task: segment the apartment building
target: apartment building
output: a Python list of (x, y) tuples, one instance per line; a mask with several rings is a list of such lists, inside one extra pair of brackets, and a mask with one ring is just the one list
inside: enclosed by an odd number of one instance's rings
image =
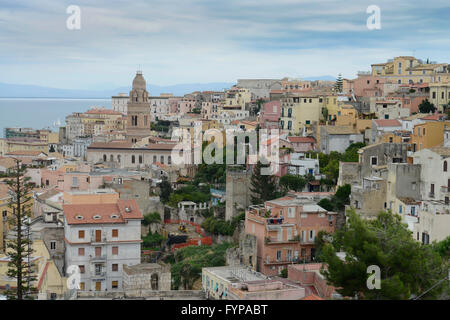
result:
[(64, 215), (64, 234), (66, 245), (65, 261), (67, 267), (74, 265), (79, 267), (81, 275), (80, 291), (107, 291), (122, 290), (122, 273), (124, 265), (129, 266), (141, 264), (141, 253), (140, 249), (141, 237), (141, 222), (143, 216), (135, 200), (120, 200), (118, 194), (112, 198), (108, 193), (108, 198), (101, 200), (102, 196), (97, 194), (98, 201), (94, 203), (84, 203), (78, 200), (73, 204), (67, 204), (63, 205)]
[(336, 225), (336, 213), (327, 211), (316, 204), (313, 198), (307, 196), (293, 195), (289, 195), (285, 197), (265, 202), (264, 204), (251, 206), (246, 210), (245, 225), (245, 232), (257, 236), (257, 253), (256, 262), (258, 271), (271, 276), (277, 275), (290, 264), (297, 263), (303, 261), (311, 261), (315, 259), (315, 254), (314, 241), (319, 231), (325, 231), (333, 233)]
[(290, 134), (303, 133), (308, 134), (312, 133), (312, 125), (318, 123), (321, 118), (323, 118), (322, 111), (325, 105), (323, 96), (321, 94), (313, 93), (298, 93), (296, 94), (290, 93), (284, 95), (281, 99), (281, 106), (280, 129)]

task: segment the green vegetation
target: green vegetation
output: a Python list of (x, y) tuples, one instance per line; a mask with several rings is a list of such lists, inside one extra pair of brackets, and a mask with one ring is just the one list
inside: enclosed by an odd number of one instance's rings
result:
[(152, 233), (150, 230), (147, 235), (142, 237), (143, 242), (142, 245), (142, 249), (147, 250), (149, 249), (160, 248), (162, 244), (162, 242), (166, 240), (161, 234), (157, 233), (158, 232)]
[(167, 177), (163, 176), (162, 181), (159, 185), (160, 191), (160, 199), (163, 203), (167, 203), (169, 200), (170, 196), (173, 191), (173, 190), (169, 182), (168, 181)]
[(225, 258), (226, 250), (234, 245), (227, 243), (222, 243), (211, 246), (190, 246), (185, 248), (179, 249), (175, 252), (175, 258), (172, 262), (171, 268), (172, 280), (173, 280), (172, 287), (173, 290), (177, 290), (182, 285), (184, 289), (188, 290), (192, 288), (195, 281), (201, 278), (202, 268), (207, 267), (225, 266)]
[(288, 174), (280, 178), (279, 183), (279, 184), (283, 191), (287, 192), (287, 191), (291, 190), (298, 191), (298, 192), (302, 191), (305, 186), (307, 182), (307, 180), (301, 176), (297, 176)]
[[(413, 239), (412, 234), (401, 221), (401, 217), (390, 212), (380, 212), (375, 220), (364, 220), (352, 210), (348, 215), (349, 219), (346, 227), (334, 234), (331, 242), (324, 241), (320, 247), (320, 259), (328, 265), (328, 269), (322, 272), (330, 283), (344, 296), (354, 297), (355, 295), (360, 299), (406, 299), (426, 293), (421, 299), (431, 299), (436, 298), (448, 289), (448, 285), (444, 284), (431, 288), (448, 275), (448, 259), (443, 259), (433, 245), (423, 245)], [(367, 283), (372, 283), (370, 276), (374, 273), (368, 273), (367, 268), (372, 265), (380, 267), (381, 288), (369, 290)], [(344, 251), (346, 255), (345, 261), (341, 260), (335, 253)]]
[(245, 214), (244, 212), (234, 217), (233, 217), (231, 221), (226, 221), (222, 219), (218, 219), (213, 216), (208, 217), (202, 224), (202, 228), (206, 231), (213, 234), (218, 235), (225, 235), (232, 236), (239, 222), (245, 219)]
[(358, 162), (359, 160), (358, 150), (366, 146), (364, 143), (352, 143), (346, 150), (343, 154), (338, 152), (334, 151), (329, 154), (319, 153), (311, 151), (308, 153), (315, 158), (318, 153), (320, 172), (327, 177), (320, 182), (323, 184), (330, 186), (336, 185), (339, 175), (339, 161), (346, 162)]
[(157, 212), (152, 212), (154, 213), (150, 213), (144, 216), (143, 225), (146, 226), (147, 226), (153, 223), (160, 223), (161, 221), (161, 217), (159, 213)]
[(289, 269), (285, 268), (283, 269), (282, 269), (280, 273), (280, 277), (285, 278), (289, 277), (288, 276), (288, 270)]
[(261, 174), (261, 169), (270, 167), (267, 165), (263, 165), (259, 160), (254, 168), (253, 173), (251, 179), (251, 185), (250, 189), (252, 193), (251, 198), (252, 204), (261, 204), (269, 200), (275, 199), (279, 194), (277, 191), (277, 187), (274, 176)]
[(432, 112), (433, 114), (436, 110), (436, 106), (435, 108), (434, 104), (430, 103), (428, 99), (424, 99), (419, 106), (419, 112), (422, 113), (428, 113)]
[(347, 184), (346, 185), (338, 187), (338, 188), (334, 196), (330, 199), (325, 198), (319, 201), (318, 204), (320, 206), (328, 211), (340, 211), (345, 209), (345, 205), (348, 205), (350, 201), (349, 197), (351, 193), (351, 186)]
[(169, 199), (169, 205), (173, 207), (177, 207), (178, 203), (182, 201), (192, 201), (196, 203), (202, 203), (207, 202), (211, 199), (210, 189), (209, 185), (205, 185), (198, 187), (191, 184), (181, 188), (170, 194)]
[(157, 131), (160, 132), (168, 132), (169, 130), (170, 125), (170, 121), (162, 121), (160, 120), (156, 122), (157, 123), (153, 122), (151, 124), (151, 130)]

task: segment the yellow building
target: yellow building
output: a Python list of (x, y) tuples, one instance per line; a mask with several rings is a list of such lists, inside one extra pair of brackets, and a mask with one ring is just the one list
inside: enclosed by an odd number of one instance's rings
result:
[(450, 83), (432, 83), (429, 85), (430, 89), (430, 97), (429, 101), (437, 107), (438, 111), (444, 112), (445, 106), (448, 106), (450, 103)]
[(46, 142), (34, 141), (29, 141), (13, 140), (9, 139), (5, 141), (7, 146), (6, 149), (8, 154), (9, 153), (21, 151), (37, 151), (45, 153), (49, 152), (48, 151), (48, 143)]
[[(413, 134), (411, 136), (410, 142), (412, 146), (412, 151), (415, 152), (420, 150), (425, 149), (431, 148), (439, 145), (443, 143), (444, 139), (444, 126), (450, 126), (450, 121), (429, 121), (422, 124), (417, 124), (414, 128)], [(427, 120), (427, 117), (423, 118), (423, 119)]]
[(281, 106), (280, 129), (288, 131), (290, 134), (303, 133), (308, 134), (312, 133), (312, 126), (317, 123), (323, 118), (322, 111), (325, 106), (325, 101), (323, 94), (313, 93), (288, 93), (283, 96), (281, 100)]
[(8, 152), (7, 147), (6, 139), (0, 138), (0, 156), (3, 156)]
[(430, 83), (443, 80), (439, 76), (448, 73), (449, 68), (448, 64), (425, 63), (422, 61), (411, 56), (400, 56), (390, 60), (385, 63), (372, 64), (372, 75), (383, 77), (389, 80), (390, 82), (400, 84), (423, 83)]
[[(4, 183), (0, 183), (0, 210), (1, 214), (0, 227), (0, 252), (4, 252), (5, 249), (6, 237), (7, 234), (11, 228), (11, 224), (7, 220), (13, 217), (13, 208), (10, 208), (9, 205), (10, 200), (9, 187)], [(34, 201), (32, 196), (30, 200), (27, 204), (32, 209)]]
[[(60, 274), (53, 260), (51, 260), (48, 250), (43, 241), (39, 239), (34, 239), (32, 247), (33, 251), (31, 260), (32, 264), (33, 275), (36, 277), (36, 281), (32, 282), (32, 287), (35, 288), (38, 299), (64, 298), (64, 295), (67, 291), (67, 279)], [(0, 289), (5, 289), (7, 284), (11, 289), (15, 289), (17, 285), (15, 278), (10, 278), (6, 276), (8, 267), (9, 258), (4, 253), (0, 257)]]
[(250, 103), (251, 101), (251, 93), (249, 89), (234, 87), (227, 91), (224, 98), (222, 102), (222, 108), (226, 109), (230, 107), (236, 106), (240, 106), (242, 111), (246, 109), (246, 104)]

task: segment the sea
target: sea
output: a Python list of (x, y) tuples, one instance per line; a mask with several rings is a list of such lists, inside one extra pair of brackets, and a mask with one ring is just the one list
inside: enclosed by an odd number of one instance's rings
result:
[(9, 127), (23, 127), (37, 129), (50, 129), (53, 131), (58, 131), (59, 126), (65, 126), (65, 117), (74, 112), (84, 112), (93, 107), (99, 107), (112, 108), (112, 103), (111, 99), (88, 99), (34, 98), (0, 98), (0, 121), (1, 137), (4, 137), (4, 128)]

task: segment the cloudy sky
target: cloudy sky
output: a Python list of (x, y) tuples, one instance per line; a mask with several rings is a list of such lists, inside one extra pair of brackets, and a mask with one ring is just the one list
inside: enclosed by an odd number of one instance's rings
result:
[[(148, 82), (159, 85), (168, 85), (184, 83), (233, 82), (240, 78), (263, 78), (336, 76), (340, 73), (352, 79), (358, 70), (370, 70), (370, 64), (383, 62), (394, 56), (409, 55), (440, 62), (450, 62), (450, 0), (413, 1), (409, 0), (227, 0), (69, 0), (0, 0), (0, 83), (28, 84), (77, 89), (106, 89), (130, 84), (136, 69), (141, 68)], [(69, 30), (65, 23), (70, 15), (66, 12), (68, 5), (78, 5), (81, 9), (81, 30)], [(369, 15), (365, 11), (370, 4), (381, 8), (381, 30), (370, 30), (365, 26)]]

